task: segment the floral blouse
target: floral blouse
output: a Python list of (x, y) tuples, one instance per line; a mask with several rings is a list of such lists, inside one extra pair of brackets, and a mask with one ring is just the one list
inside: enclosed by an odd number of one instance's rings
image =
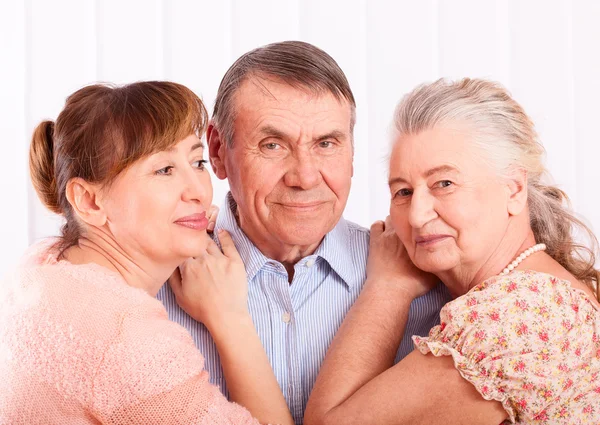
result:
[(490, 278), (467, 293), (446, 305), (440, 313), (441, 324), (431, 329), (428, 337), (412, 336), (416, 347), (424, 354), (431, 352), (434, 356), (452, 356), (455, 366), (463, 378), (469, 381), (486, 400), (500, 401), (510, 418), (504, 423), (531, 424), (593, 424), (600, 425), (600, 311), (582, 290), (571, 287), (570, 282), (546, 274), (533, 271), (513, 271), (507, 275)]

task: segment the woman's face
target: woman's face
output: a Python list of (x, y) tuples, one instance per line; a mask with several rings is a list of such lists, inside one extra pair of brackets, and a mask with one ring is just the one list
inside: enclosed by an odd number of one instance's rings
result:
[(480, 151), (470, 139), (468, 128), (457, 126), (436, 127), (414, 135), (399, 136), (395, 141), (390, 161), (390, 175), (389, 184), (392, 197), (390, 213), (394, 227), (414, 264), (421, 269), (435, 274), (466, 267), (480, 267), (491, 255), (500, 242), (507, 229), (509, 216), (507, 204), (510, 193), (509, 187), (484, 161)]
[(208, 223), (206, 213), (212, 202), (212, 187), (209, 174), (203, 159), (203, 145), (197, 136), (190, 135), (168, 150), (157, 153), (138, 161), (118, 176), (103, 196), (108, 228), (121, 248), (129, 253), (134, 252), (156, 262), (174, 262), (201, 254), (206, 248), (208, 240), (206, 229)]

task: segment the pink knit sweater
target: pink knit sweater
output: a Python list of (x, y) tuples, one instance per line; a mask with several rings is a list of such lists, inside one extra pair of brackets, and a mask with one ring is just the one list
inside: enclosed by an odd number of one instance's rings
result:
[(216, 387), (208, 383), (208, 374), (203, 369), (204, 360), (185, 329), (169, 320), (162, 304), (142, 290), (128, 286), (119, 275), (97, 265), (74, 265), (66, 261), (59, 261), (48, 250), (49, 240), (30, 247), (21, 265), (0, 285), (0, 424), (147, 424), (258, 424), (244, 408), (226, 400)]

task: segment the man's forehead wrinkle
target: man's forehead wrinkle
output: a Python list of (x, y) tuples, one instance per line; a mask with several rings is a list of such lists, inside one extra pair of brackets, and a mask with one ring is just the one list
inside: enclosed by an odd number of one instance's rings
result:
[(253, 85), (262, 93), (266, 96), (271, 98), (276, 101), (278, 101), (277, 97), (269, 90), (265, 84), (266, 79), (260, 78), (255, 78), (250, 80)]
[(249, 81), (251, 83), (260, 91), (265, 95), (279, 102), (279, 99), (267, 88), (267, 84), (281, 85), (289, 87), (298, 92), (298, 98), (306, 96), (312, 101), (321, 97), (329, 95), (333, 95), (340, 104), (343, 104), (345, 99), (339, 97), (337, 93), (330, 93), (327, 89), (320, 87), (312, 87), (299, 81), (285, 81), (278, 77), (267, 74), (262, 74), (250, 78)]

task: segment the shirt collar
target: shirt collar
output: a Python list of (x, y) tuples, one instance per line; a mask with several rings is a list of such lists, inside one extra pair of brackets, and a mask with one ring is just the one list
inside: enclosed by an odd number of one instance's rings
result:
[[(350, 287), (360, 285), (359, 277), (360, 273), (355, 272), (356, 265), (351, 250), (351, 240), (348, 225), (345, 219), (341, 218), (334, 228), (325, 237), (313, 255), (323, 258), (340, 278)], [(230, 192), (228, 192), (219, 212), (215, 226), (215, 235), (220, 228), (230, 233), (246, 269), (247, 277), (251, 281), (266, 263), (270, 261), (252, 242), (238, 225), (235, 212), (237, 205)]]
[[(333, 270), (350, 288), (361, 284), (360, 276), (363, 274), (357, 272), (357, 259), (353, 258), (352, 243), (349, 228), (347, 221), (342, 217), (335, 227), (330, 232), (326, 234), (322, 242), (314, 254), (323, 258), (330, 266)], [(364, 264), (361, 264), (359, 268), (364, 270)]]
[(230, 233), (239, 254), (245, 266), (247, 276), (249, 281), (253, 280), (256, 275), (260, 270), (269, 260), (250, 240), (239, 226), (237, 222), (235, 211), (237, 206), (230, 192), (228, 192), (221, 206), (215, 225), (214, 232), (215, 236), (220, 228)]

